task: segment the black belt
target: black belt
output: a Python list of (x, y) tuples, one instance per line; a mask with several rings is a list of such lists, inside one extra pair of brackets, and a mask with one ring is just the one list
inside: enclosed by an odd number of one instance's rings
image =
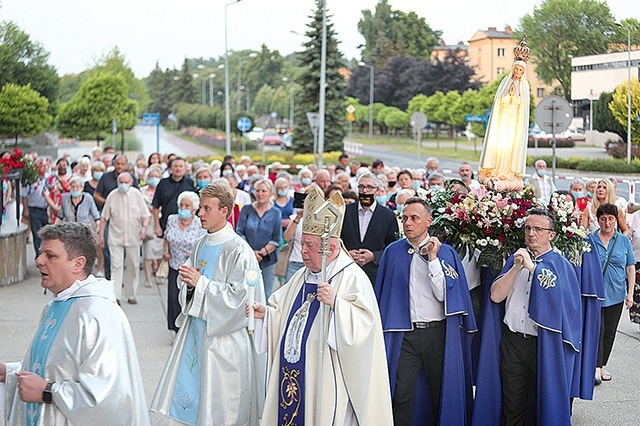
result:
[(440, 327), (445, 325), (445, 321), (443, 318), (443, 320), (427, 322), (413, 322), (413, 325), (414, 329), (424, 329), (435, 328)]
[(537, 338), (537, 336), (530, 334), (523, 333), (519, 332), (514, 332), (510, 330), (507, 330), (511, 333), (518, 336), (518, 337), (526, 339)]
[(47, 209), (45, 208), (38, 207), (28, 206), (28, 207), (29, 209), (40, 210), (44, 211)]

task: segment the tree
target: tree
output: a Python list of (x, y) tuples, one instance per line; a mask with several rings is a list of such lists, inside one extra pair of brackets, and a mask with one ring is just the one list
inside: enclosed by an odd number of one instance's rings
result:
[[(617, 122), (625, 128), (625, 137), (628, 124), (628, 83), (622, 83), (613, 91), (612, 100), (608, 106)], [(640, 83), (637, 78), (631, 79), (631, 126), (632, 144), (636, 144), (640, 142), (640, 121), (637, 119), (640, 115)]]
[(594, 102), (593, 109), (593, 129), (602, 132), (608, 131), (619, 135), (624, 140), (626, 140), (626, 120), (623, 127), (614, 117), (609, 105), (613, 100), (613, 93), (609, 92), (602, 92), (600, 95), (598, 100)]
[(274, 88), (265, 84), (258, 92), (255, 97), (252, 106), (257, 116), (258, 115), (266, 115), (275, 112), (280, 117), (288, 117), (289, 113), (290, 99), (290, 92), (283, 87), (282, 86)]
[(93, 135), (99, 141), (102, 136), (111, 132), (113, 119), (118, 119), (118, 128), (123, 131), (133, 128), (137, 121), (137, 103), (128, 97), (128, 87), (122, 75), (100, 74), (88, 78), (70, 101), (62, 105), (56, 121), (56, 126), (61, 133), (70, 136), (78, 135), (82, 137)]
[[(293, 142), (295, 151), (303, 153), (312, 152), (313, 144), (313, 135), (309, 126), (301, 123), (307, 123), (306, 112), (319, 111), (320, 62), (321, 55), (322, 33), (322, 0), (316, 0), (316, 9), (306, 33), (308, 39), (304, 44), (305, 50), (299, 53), (300, 61), (304, 66), (304, 71), (300, 77), (295, 80), (301, 85), (296, 101), (296, 122), (300, 124), (297, 128)], [(326, 32), (327, 36), (326, 55), (326, 87), (324, 147), (326, 152), (333, 151), (341, 151), (343, 147), (343, 140), (346, 134), (344, 115), (342, 103), (345, 81), (338, 71), (342, 65), (341, 60), (342, 56), (338, 48), (338, 41), (328, 14), (327, 13)]]
[(189, 64), (187, 59), (185, 58), (176, 83), (173, 103), (195, 103), (196, 95), (196, 90), (193, 84), (193, 76), (189, 69)]
[(571, 57), (600, 54), (608, 51), (612, 37), (616, 32), (615, 21), (607, 3), (596, 0), (545, 0), (538, 6), (534, 7), (533, 14), (522, 17), (520, 23), (521, 29), (517, 34), (518, 39), (526, 34), (528, 44), (532, 49), (532, 60), (537, 66), (536, 71), (540, 79), (548, 85), (552, 85), (556, 79), (562, 88), (565, 98), (571, 102)]
[(49, 54), (40, 43), (31, 41), (29, 35), (22, 31), (15, 23), (9, 21), (0, 23), (0, 88), (9, 83), (14, 83), (22, 86), (30, 84), (31, 88), (47, 98), (51, 108), (55, 103), (57, 98), (58, 84), (58, 78), (56, 70), (53, 66), (48, 64)]
[(397, 135), (399, 130), (406, 129), (410, 126), (410, 120), (409, 116), (405, 111), (395, 110), (388, 113), (385, 118), (385, 125), (390, 129), (394, 130), (397, 137)]
[(149, 76), (145, 79), (145, 83), (151, 102), (148, 108), (150, 111), (159, 113), (163, 124), (167, 121), (169, 114), (173, 111), (174, 105), (176, 80), (173, 78), (179, 78), (177, 70), (173, 70), (167, 69), (163, 72), (160, 68), (158, 62)]
[(49, 103), (46, 97), (42, 96), (28, 85), (24, 86), (20, 86), (12, 83), (7, 83), (2, 88), (0, 95), (0, 134), (13, 136), (17, 145), (19, 136), (32, 135), (42, 132), (51, 122), (52, 118), (47, 111)]

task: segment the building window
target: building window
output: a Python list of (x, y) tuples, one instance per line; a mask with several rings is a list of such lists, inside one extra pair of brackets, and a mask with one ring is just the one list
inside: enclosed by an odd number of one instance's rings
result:
[(503, 48), (497, 48), (498, 52), (497, 56), (500, 57), (504, 57), (505, 55), (505, 49)]
[(544, 88), (538, 88), (537, 91), (537, 97), (540, 98), (544, 97)]
[(555, 89), (554, 94), (557, 96), (562, 96), (562, 88), (558, 87), (556, 88)]
[(504, 73), (505, 71), (505, 69), (501, 67), (498, 67), (497, 70), (497, 74), (500, 75)]

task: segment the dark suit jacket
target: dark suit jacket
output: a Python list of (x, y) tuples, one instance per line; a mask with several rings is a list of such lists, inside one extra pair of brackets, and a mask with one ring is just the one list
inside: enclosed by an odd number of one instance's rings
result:
[(371, 281), (372, 285), (375, 284), (379, 263), (385, 248), (391, 243), (397, 240), (398, 234), (398, 225), (394, 213), (388, 208), (379, 204), (376, 206), (368, 228), (363, 240), (361, 240), (358, 212), (359, 202), (346, 205), (345, 217), (342, 229), (341, 237), (347, 249), (349, 250), (365, 248), (373, 252), (374, 256), (374, 261), (363, 266), (363, 269)]

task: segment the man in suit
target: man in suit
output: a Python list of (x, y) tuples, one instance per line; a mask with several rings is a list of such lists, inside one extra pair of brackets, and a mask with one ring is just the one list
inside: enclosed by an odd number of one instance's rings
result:
[(359, 176), (358, 185), (358, 202), (347, 205), (341, 236), (346, 247), (356, 263), (362, 267), (371, 281), (375, 284), (380, 259), (385, 248), (391, 243), (398, 239), (398, 224), (392, 211), (376, 202), (375, 197), (381, 182), (373, 173), (368, 172)]

